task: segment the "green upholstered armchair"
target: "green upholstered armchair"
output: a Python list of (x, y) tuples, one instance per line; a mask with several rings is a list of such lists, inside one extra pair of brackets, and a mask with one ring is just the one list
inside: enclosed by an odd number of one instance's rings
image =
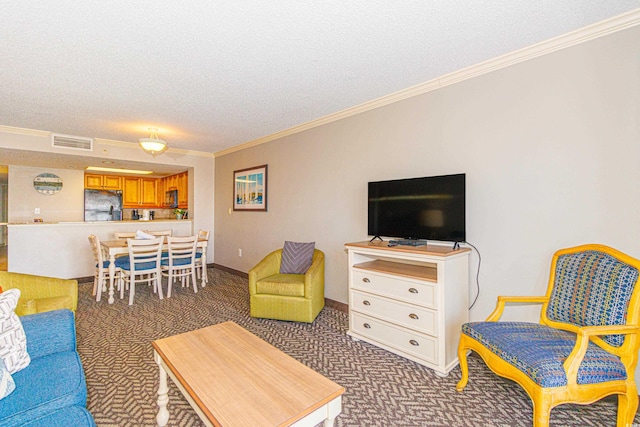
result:
[(316, 248), (314, 252), (311, 265), (305, 274), (280, 274), (280, 268), (282, 257), (282, 248), (269, 254), (249, 271), (250, 313), (252, 317), (312, 323), (324, 306), (324, 253)]
[(20, 316), (65, 308), (75, 312), (77, 307), (78, 295), (78, 284), (76, 280), (64, 279), (2, 271), (0, 274), (0, 286), (4, 290), (16, 288), (22, 292), (16, 310), (16, 314)]

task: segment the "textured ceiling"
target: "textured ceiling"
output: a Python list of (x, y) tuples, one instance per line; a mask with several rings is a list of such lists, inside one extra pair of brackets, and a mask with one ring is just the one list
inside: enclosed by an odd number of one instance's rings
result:
[(0, 10), (0, 82), (0, 124), (74, 135), (133, 142), (146, 135), (149, 125), (160, 128), (160, 136), (174, 147), (209, 152), (214, 152), (264, 137), (554, 37), (639, 7), (640, 0), (512, 0), (508, 1), (450, 0), (333, 0), (311, 1), (289, 0), (197, 0), (181, 2), (165, 0), (5, 1)]

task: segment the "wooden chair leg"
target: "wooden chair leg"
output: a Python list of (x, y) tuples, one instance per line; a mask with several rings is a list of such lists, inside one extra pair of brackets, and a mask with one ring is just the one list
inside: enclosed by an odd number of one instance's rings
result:
[(618, 395), (618, 402), (617, 425), (619, 427), (625, 427), (633, 425), (633, 423), (638, 406), (638, 398), (637, 391), (634, 387), (633, 390), (628, 390), (626, 394)]
[(463, 338), (461, 337), (460, 345), (458, 349), (458, 355), (459, 363), (461, 371), (461, 377), (460, 381), (456, 384), (456, 390), (461, 393), (466, 386), (468, 382), (468, 370), (467, 353), (467, 349), (463, 347), (462, 342)]
[(549, 427), (549, 422), (551, 409), (551, 405), (549, 400), (544, 399), (538, 399), (533, 401), (533, 427)]

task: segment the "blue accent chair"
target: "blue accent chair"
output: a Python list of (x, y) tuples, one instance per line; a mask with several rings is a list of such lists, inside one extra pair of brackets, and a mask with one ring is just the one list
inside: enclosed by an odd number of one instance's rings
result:
[[(486, 321), (465, 323), (462, 328), (458, 351), (462, 376), (456, 388), (461, 392), (468, 383), (467, 352), (471, 350), (479, 354), (490, 369), (497, 374), (515, 381), (527, 392), (533, 402), (533, 426), (538, 427), (548, 426), (551, 408), (564, 403), (588, 404), (610, 395), (618, 395), (617, 427), (632, 425), (638, 405), (638, 395), (634, 376), (640, 345), (640, 287), (638, 283), (640, 261), (604, 245), (584, 245), (558, 251), (553, 256), (547, 292), (545, 296), (533, 297), (499, 297), (496, 308)], [(507, 303), (536, 303), (542, 305), (539, 323), (499, 321)]]

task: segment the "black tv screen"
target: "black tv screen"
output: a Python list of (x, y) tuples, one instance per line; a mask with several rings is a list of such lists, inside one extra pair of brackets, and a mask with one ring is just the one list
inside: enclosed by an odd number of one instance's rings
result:
[(370, 182), (368, 182), (368, 235), (373, 236), (417, 240), (431, 240), (461, 242), (466, 240), (465, 217), (465, 174), (450, 175)]

